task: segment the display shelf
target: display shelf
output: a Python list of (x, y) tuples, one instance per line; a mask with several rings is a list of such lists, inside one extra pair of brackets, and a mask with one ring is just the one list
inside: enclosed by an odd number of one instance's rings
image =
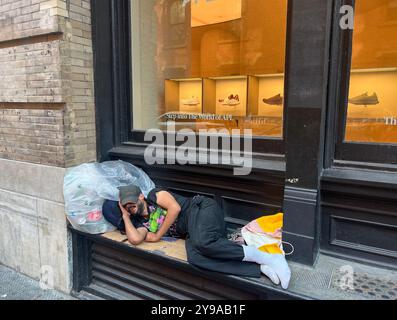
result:
[(283, 112), (284, 92), (284, 74), (266, 74), (264, 75), (256, 75), (248, 77), (248, 115), (255, 116), (282, 116)]
[(203, 79), (203, 91), (204, 113), (223, 115), (242, 116), (246, 116), (247, 112), (247, 98), (248, 76), (231, 76), (229, 77), (212, 77)]
[(397, 109), (395, 103), (397, 95), (396, 91), (397, 75), (397, 68), (392, 68), (388, 69), (368, 69), (358, 72), (357, 71), (351, 74), (349, 85), (349, 94), (347, 116), (349, 118), (372, 118), (395, 117), (397, 113)]
[(202, 79), (198, 78), (191, 78), (189, 79), (169, 79), (165, 80), (165, 104), (166, 112), (183, 112), (202, 113), (203, 89), (203, 84)]
[(165, 81), (165, 100), (166, 112), (179, 112), (202, 113), (222, 115), (230, 115), (234, 117), (257, 116), (268, 116), (275, 117), (282, 116), (283, 112), (283, 100), (284, 74), (265, 74), (267, 75), (211, 77), (202, 79), (197, 78), (185, 79), (170, 79)]
[(393, 68), (377, 68), (359, 69), (352, 69), (351, 72), (353, 74), (367, 73), (390, 72), (397, 72), (397, 67)]

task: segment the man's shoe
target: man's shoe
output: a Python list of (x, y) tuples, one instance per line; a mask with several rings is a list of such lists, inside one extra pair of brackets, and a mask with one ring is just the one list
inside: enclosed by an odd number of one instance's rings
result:
[(240, 102), (238, 94), (235, 95), (235, 97), (232, 93), (227, 99), (219, 99), (219, 102), (223, 104), (222, 105), (234, 106), (240, 104)]
[(283, 105), (283, 98), (280, 93), (277, 95), (267, 99), (264, 98), (263, 101), (265, 104), (272, 105)]
[(194, 106), (200, 105), (199, 104), (200, 102), (198, 98), (197, 97), (193, 97), (189, 99), (182, 99), (181, 101), (183, 105)]
[(349, 99), (349, 103), (356, 105), (366, 105), (364, 106), (371, 105), (376, 105), (380, 103), (378, 97), (376, 93), (373, 93), (373, 95), (369, 96), (367, 91), (366, 93), (355, 97), (351, 99)]

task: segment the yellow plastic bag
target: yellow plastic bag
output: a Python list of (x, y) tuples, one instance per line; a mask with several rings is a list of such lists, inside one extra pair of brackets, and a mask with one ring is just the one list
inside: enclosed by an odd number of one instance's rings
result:
[[(241, 232), (243, 238), (248, 245), (257, 247), (260, 250), (272, 254), (281, 254), (285, 255), (283, 247), (282, 235), (283, 221), (283, 213), (279, 213), (274, 215), (266, 216), (261, 217), (251, 222), (242, 228)], [(290, 244), (292, 248), (294, 247)]]

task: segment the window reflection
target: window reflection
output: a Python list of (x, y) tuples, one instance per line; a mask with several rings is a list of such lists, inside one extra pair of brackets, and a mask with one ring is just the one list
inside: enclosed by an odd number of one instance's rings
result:
[[(166, 128), (168, 120), (174, 120), (175, 115), (182, 114), (177, 120), (177, 128), (189, 128), (194, 130), (214, 128), (239, 129), (252, 128), (254, 135), (277, 137), (282, 137), (284, 82), (287, 0), (136, 0), (132, 0), (133, 110), (133, 129)], [(195, 115), (186, 118), (186, 113)], [(214, 115), (218, 116), (214, 121)]]
[(397, 34), (397, 0), (356, 0), (355, 23), (353, 35), (352, 67), (350, 80), (349, 99), (345, 140), (350, 141), (363, 142), (396, 143), (397, 139)]

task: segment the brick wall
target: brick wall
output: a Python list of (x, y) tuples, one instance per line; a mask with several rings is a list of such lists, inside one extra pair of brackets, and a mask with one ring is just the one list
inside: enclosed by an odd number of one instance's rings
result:
[(0, 102), (62, 102), (63, 98), (61, 74), (61, 62), (59, 49), (60, 45), (60, 40), (43, 42), (2, 48), (0, 50)]
[(63, 110), (41, 110), (19, 109), (0, 109), (0, 158), (58, 166), (65, 167), (64, 155), (65, 149), (64, 145), (63, 122)]
[(0, 147), (0, 158), (10, 159), (66, 167), (96, 160), (95, 117), (93, 82), (93, 58), (92, 51), (90, 2), (82, 0), (46, 0), (22, 0), (18, 1), (0, 0)]
[(63, 193), (63, 179), (66, 167), (96, 160), (95, 117), (93, 83), (93, 57), (91, 37), (90, 1), (76, 0), (0, 0), (0, 223), (0, 263), (8, 266), (33, 278), (40, 279), (44, 267), (53, 271), (55, 288), (68, 292), (71, 288), (72, 268), (71, 239), (66, 227)]
[(61, 42), (61, 55), (63, 63), (62, 68), (62, 77), (64, 81), (66, 107), (65, 118), (65, 162), (67, 167), (96, 159), (95, 115), (94, 97), (92, 44), (91, 33), (91, 24), (90, 1), (71, 0), (68, 9), (69, 18), (60, 19), (60, 28), (63, 32), (65, 41)]
[[(53, 6), (54, 6), (53, 1), (31, 0), (0, 0), (0, 41), (12, 40), (44, 34), (58, 31), (58, 19), (57, 12), (54, 11)], [(66, 2), (61, 1), (66, 8)]]

